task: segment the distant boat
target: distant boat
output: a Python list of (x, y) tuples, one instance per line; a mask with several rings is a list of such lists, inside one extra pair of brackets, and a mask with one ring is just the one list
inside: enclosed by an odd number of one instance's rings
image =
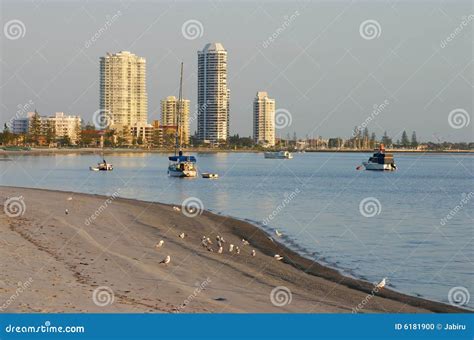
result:
[(92, 171), (112, 171), (113, 169), (113, 165), (109, 163), (106, 162), (104, 158), (103, 161), (99, 163), (98, 163), (96, 167), (92, 167), (91, 165), (90, 169)]
[(362, 163), (366, 170), (390, 171), (396, 170), (396, 166), (394, 161), (393, 154), (385, 153), (385, 149), (382, 143), (379, 148), (367, 162)]
[(217, 173), (203, 173), (201, 174), (203, 178), (214, 179), (218, 178), (219, 177)]
[(181, 150), (181, 146), (179, 132), (179, 126), (181, 114), (181, 111), (183, 107), (182, 86), (183, 72), (183, 63), (181, 63), (180, 85), (179, 89), (178, 110), (176, 117), (175, 147), (175, 152), (174, 156), (170, 156), (169, 159), (170, 163), (168, 167), (168, 175), (171, 177), (197, 177), (196, 158), (193, 156), (184, 156)]
[(264, 157), (267, 159), (292, 159), (293, 157), (293, 156), (290, 152), (286, 151), (280, 151), (276, 152), (266, 152), (264, 153)]

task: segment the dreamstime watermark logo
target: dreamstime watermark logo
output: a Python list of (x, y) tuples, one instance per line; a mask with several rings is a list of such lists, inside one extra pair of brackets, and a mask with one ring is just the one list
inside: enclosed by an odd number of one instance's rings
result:
[(21, 20), (15, 19), (9, 21), (4, 24), (4, 34), (7, 39), (12, 40), (16, 40), (24, 37), (26, 33), (26, 26)]
[(15, 293), (10, 296), (1, 306), (0, 304), (0, 311), (5, 311), (21, 294), (29, 288), (30, 288), (33, 282), (33, 279), (34, 278), (30, 277), (24, 282), (19, 281), (18, 284), (18, 288), (16, 288)]
[(360, 24), (359, 31), (361, 37), (366, 40), (372, 40), (377, 38), (380, 37), (381, 33), (381, 26), (379, 22), (375, 20), (371, 19), (369, 19), (364, 21)]
[(199, 198), (195, 197), (189, 197), (182, 202), (182, 212), (185, 216), (190, 217), (195, 217), (202, 214), (204, 207), (203, 203)]
[(275, 306), (280, 307), (287, 305), (289, 305), (292, 301), (292, 294), (290, 289), (284, 286), (278, 286), (274, 288), (273, 288), (270, 294), (270, 299), (271, 303)]
[(359, 206), (359, 210), (362, 216), (367, 217), (373, 217), (380, 214), (382, 210), (382, 206), (380, 201), (377, 198), (373, 197), (368, 197), (361, 200)]
[(440, 224), (441, 226), (445, 226), (449, 220), (450, 220), (460, 211), (465, 207), (474, 196), (474, 192), (469, 192), (468, 194), (464, 193), (463, 192), (463, 197), (457, 205), (453, 208), (450, 211), (447, 215), (440, 220)]
[(115, 14), (111, 15), (106, 15), (106, 20), (103, 26), (102, 26), (92, 35), (90, 39), (86, 40), (84, 44), (85, 48), (89, 48), (94, 43), (111, 27), (113, 23), (117, 21), (122, 14), (122, 13), (119, 9)]
[(463, 30), (474, 18), (474, 14), (470, 14), (469, 16), (463, 16), (462, 19), (461, 23), (455, 28), (453, 32), (452, 32), (444, 39), (440, 42), (440, 47), (443, 49), (460, 34)]
[(363, 130), (368, 126), (370, 122), (376, 118), (381, 112), (383, 112), (390, 103), (387, 99), (380, 105), (374, 104), (373, 109), (371, 113), (365, 120), (365, 121), (358, 126), (356, 128), (352, 135), (352, 137), (356, 137), (357, 133)]
[(468, 304), (470, 300), (470, 294), (467, 288), (461, 286), (457, 286), (450, 289), (448, 293), (448, 300), (451, 305), (456, 306), (464, 306)]
[(275, 110), (275, 128), (278, 129), (282, 129), (291, 126), (292, 122), (292, 117), (291, 113), (287, 110), (282, 108)]
[(268, 47), (292, 24), (292, 22), (301, 14), (297, 11), (296, 11), (290, 15), (286, 15), (283, 17), (284, 19), (283, 23), (265, 40), (262, 42), (262, 46), (265, 50)]
[(179, 313), (185, 309), (211, 282), (211, 280), (208, 276), (208, 278), (202, 282), (197, 282), (196, 285), (197, 286), (194, 290), (192, 294), (191, 294), (185, 299), (181, 305), (180, 304), (174, 312)]
[(84, 222), (85, 225), (88, 226), (99, 217), (102, 213), (119, 195), (121, 189), (119, 188), (100, 205), (91, 216), (87, 217)]
[(111, 126), (113, 122), (112, 120), (112, 116), (109, 111), (101, 109), (99, 109), (93, 113), (92, 119), (92, 123), (97, 127), (100, 129), (106, 129), (110, 127)]
[(23, 215), (26, 211), (26, 205), (23, 196), (17, 196), (9, 198), (4, 202), (4, 211), (7, 216), (12, 217), (18, 217), (23, 216)]
[(115, 298), (113, 290), (110, 287), (106, 286), (99, 286), (94, 290), (92, 295), (92, 299), (95, 305), (102, 307), (113, 304)]
[(6, 123), (7, 125), (7, 127), (12, 128), (14, 120), (18, 119), (24, 116), (25, 116), (26, 113), (31, 111), (33, 106), (34, 106), (34, 102), (31, 100), (24, 104), (18, 104), (17, 106), (17, 110), (14, 117), (10, 118), (10, 120)]
[(277, 206), (272, 212), (272, 213), (267, 216), (263, 221), (263, 225), (267, 225), (285, 208), (292, 200), (296, 198), (299, 193), (301, 192), (299, 188), (296, 188), (295, 190), (289, 193), (285, 193), (285, 197)]
[(455, 129), (460, 129), (466, 127), (470, 124), (470, 117), (469, 113), (465, 110), (460, 108), (458, 108), (451, 111), (448, 116), (448, 122), (451, 127)]
[(183, 23), (181, 29), (183, 37), (188, 40), (194, 40), (203, 36), (204, 32), (204, 28), (202, 23), (198, 20), (194, 19), (190, 19)]

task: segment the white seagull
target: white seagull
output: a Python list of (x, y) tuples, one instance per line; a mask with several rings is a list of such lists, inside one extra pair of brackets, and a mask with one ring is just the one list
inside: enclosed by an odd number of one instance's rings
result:
[(232, 252), (234, 248), (234, 246), (235, 245), (231, 244), (229, 246), (229, 252)]
[(279, 261), (283, 259), (283, 257), (278, 254), (276, 254), (275, 253), (274, 258)]
[(70, 201), (73, 199), (72, 197), (68, 197), (67, 200)]
[(213, 244), (210, 238), (208, 236), (207, 241), (208, 244)]
[(168, 254), (165, 259), (164, 259), (160, 262), (158, 263), (163, 264), (169, 264), (171, 259), (171, 258)]
[(184, 232), (178, 235), (181, 239), (184, 239), (186, 235)]
[(223, 250), (223, 248), (221, 245), (218, 250), (218, 253), (221, 254), (222, 254)]
[(275, 234), (279, 237), (281, 237), (283, 234), (277, 230), (275, 230)]
[(157, 243), (155, 247), (158, 248), (163, 246), (164, 242), (164, 240), (160, 240), (159, 243)]
[(176, 206), (175, 206), (173, 206), (173, 210), (178, 211), (182, 210), (178, 207)]
[(256, 251), (253, 249), (251, 253), (251, 256), (255, 257), (256, 255)]
[(243, 239), (242, 240), (243, 245), (249, 245), (249, 242), (247, 240)]
[(236, 247), (236, 253), (239, 254), (240, 254), (240, 249), (237, 245)]
[(380, 289), (384, 288), (387, 283), (387, 279), (389, 278), (384, 277), (376, 286), (376, 288)]
[(65, 209), (65, 213), (67, 216), (69, 212), (68, 209)]

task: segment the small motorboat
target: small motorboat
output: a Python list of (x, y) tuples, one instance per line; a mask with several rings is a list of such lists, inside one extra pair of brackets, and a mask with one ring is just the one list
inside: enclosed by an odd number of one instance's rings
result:
[(279, 151), (275, 152), (264, 152), (264, 157), (267, 159), (292, 159), (293, 157), (293, 155), (288, 151)]
[(379, 148), (373, 155), (367, 162), (362, 162), (362, 163), (366, 170), (390, 171), (396, 170), (396, 166), (394, 161), (393, 154), (389, 154), (385, 152), (384, 144), (380, 144)]
[(109, 163), (106, 162), (104, 158), (103, 162), (99, 163), (98, 164), (96, 167), (92, 167), (91, 165), (90, 169), (92, 171), (112, 171), (113, 169), (113, 165)]
[(217, 179), (219, 177), (217, 173), (202, 173), (202, 178), (213, 179)]

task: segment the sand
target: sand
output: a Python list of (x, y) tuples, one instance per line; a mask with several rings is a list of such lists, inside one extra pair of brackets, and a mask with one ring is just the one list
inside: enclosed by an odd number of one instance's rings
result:
[[(188, 217), (170, 205), (111, 197), (35, 189), (0, 187), (0, 198), (3, 203), (7, 198), (22, 196), (25, 209), (22, 215), (13, 218), (0, 211), (0, 312), (77, 312), (230, 313), (350, 313), (359, 306), (359, 313), (398, 313), (463, 312), (459, 308), (397, 293), (386, 288), (372, 296), (373, 284), (342, 276), (336, 271), (300, 256), (269, 238), (263, 231), (248, 223), (205, 211), (195, 217)], [(222, 236), (226, 241), (223, 254), (217, 254), (216, 235)], [(213, 253), (201, 245), (203, 234), (212, 240)], [(240, 246), (240, 254), (228, 252), (229, 243)], [(272, 304), (271, 293), (276, 287), (281, 287)], [(169, 264), (159, 264), (168, 255), (172, 258)], [(284, 257), (281, 262), (274, 259), (275, 253)], [(154, 246), (162, 239), (164, 244), (160, 249)], [(242, 237), (249, 241), (250, 245), (242, 245)], [(182, 233), (186, 234), (184, 240), (177, 236)], [(250, 256), (253, 248), (257, 256)]]

